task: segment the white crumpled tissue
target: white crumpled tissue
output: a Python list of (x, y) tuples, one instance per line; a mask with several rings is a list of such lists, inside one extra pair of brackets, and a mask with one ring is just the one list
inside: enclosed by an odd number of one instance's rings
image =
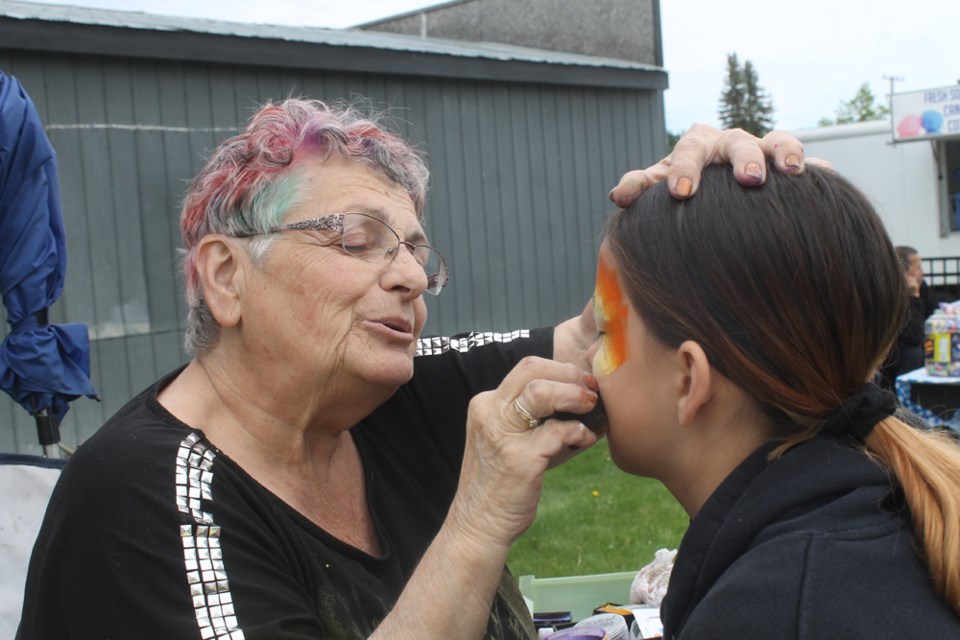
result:
[(635, 578), (630, 590), (630, 600), (632, 604), (644, 604), (654, 606), (659, 606), (666, 593), (677, 550), (660, 549), (656, 551), (654, 561), (640, 569)]

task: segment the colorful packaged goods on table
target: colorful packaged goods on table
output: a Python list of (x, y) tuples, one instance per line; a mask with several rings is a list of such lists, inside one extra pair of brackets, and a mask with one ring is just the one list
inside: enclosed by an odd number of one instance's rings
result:
[(928, 374), (936, 376), (951, 377), (960, 377), (960, 303), (940, 304), (941, 309), (927, 319), (925, 325), (925, 367)]

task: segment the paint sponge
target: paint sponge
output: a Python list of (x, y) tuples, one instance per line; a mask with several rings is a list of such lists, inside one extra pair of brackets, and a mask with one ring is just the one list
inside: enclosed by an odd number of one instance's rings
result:
[(607, 415), (601, 398), (598, 396), (597, 402), (593, 409), (584, 414), (579, 414), (567, 412), (559, 412), (550, 416), (551, 419), (566, 420), (578, 420), (598, 435), (604, 435), (608, 428), (609, 424)]

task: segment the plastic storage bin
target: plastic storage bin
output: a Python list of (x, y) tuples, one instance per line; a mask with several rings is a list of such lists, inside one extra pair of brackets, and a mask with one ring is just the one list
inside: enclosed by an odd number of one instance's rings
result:
[(594, 609), (608, 602), (623, 604), (629, 603), (630, 589), (638, 572), (626, 572), (565, 577), (537, 578), (531, 574), (519, 577), (519, 586), (524, 596), (533, 601), (533, 612), (570, 611), (575, 622), (592, 615)]

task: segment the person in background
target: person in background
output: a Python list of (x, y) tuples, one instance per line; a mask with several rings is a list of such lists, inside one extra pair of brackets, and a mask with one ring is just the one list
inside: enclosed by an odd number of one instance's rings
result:
[(912, 425), (910, 416), (898, 414), (896, 397), (868, 381), (898, 335), (907, 302), (906, 279), (881, 221), (863, 195), (839, 175), (812, 167), (796, 179), (774, 174), (758, 189), (743, 189), (726, 168), (707, 167), (697, 197), (680, 203), (658, 185), (610, 219), (599, 256), (595, 301), (600, 339), (592, 349), (594, 371), (609, 419), (608, 441), (612, 460), (628, 473), (660, 479), (692, 518), (681, 543), (661, 611), (665, 638), (797, 639), (960, 638), (960, 448), (944, 435)]
[(892, 389), (898, 376), (924, 366), (925, 319), (936, 309), (936, 303), (931, 304), (929, 288), (925, 285), (921, 258), (916, 249), (906, 246), (896, 246), (895, 250), (897, 259), (904, 273), (908, 302), (907, 312), (903, 326), (894, 344), (879, 371), (879, 383), (887, 389)]
[[(427, 166), (409, 145), (366, 115), (314, 101), (292, 99), (260, 108), (242, 133), (221, 143), (188, 189), (181, 216), (188, 318), (186, 335), (194, 360), (158, 381), (113, 416), (71, 459), (52, 497), (33, 553), (26, 588), (19, 640), (124, 638), (191, 639), (519, 638), (535, 636), (532, 620), (505, 564), (509, 546), (533, 521), (543, 471), (597, 438), (577, 420), (545, 419), (558, 412), (587, 413), (598, 399), (585, 354), (595, 332), (590, 312), (552, 328), (420, 340), (427, 312), (423, 294), (439, 295), (447, 282), (447, 265), (423, 231)], [(703, 161), (729, 162), (748, 185), (763, 182), (765, 151), (784, 172), (802, 171), (802, 147), (782, 133), (762, 139), (697, 126), (670, 157), (646, 170), (628, 173), (610, 196), (625, 203), (659, 179), (682, 197), (695, 193)]]
[(936, 294), (925, 281), (925, 274), (923, 269), (922, 258), (918, 251), (911, 246), (901, 245), (896, 247), (897, 257), (905, 267), (907, 274), (909, 291), (911, 296), (917, 297), (923, 302), (923, 314), (924, 320), (938, 310), (940, 302), (945, 302), (942, 296)]

